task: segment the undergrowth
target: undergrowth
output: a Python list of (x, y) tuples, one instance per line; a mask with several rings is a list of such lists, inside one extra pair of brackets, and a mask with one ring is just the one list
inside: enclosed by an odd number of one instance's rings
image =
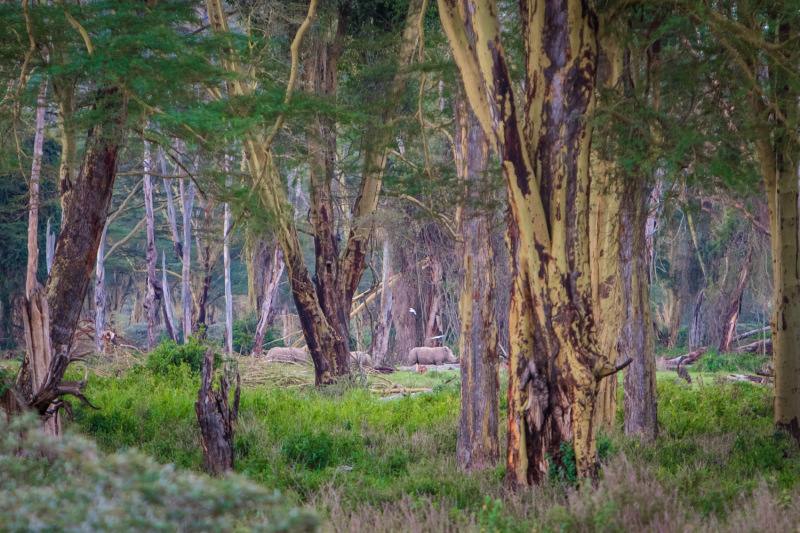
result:
[[(294, 389), (244, 388), (235, 438), (236, 470), (261, 485), (282, 490), (294, 503), (313, 505), (329, 518), (326, 526), (336, 531), (360, 531), (378, 509), (381, 516), (414, 514), (427, 525), (418, 531), (521, 531), (531, 525), (541, 531), (650, 531), (657, 522), (667, 532), (677, 523), (708, 527), (743, 519), (737, 511), (750, 499), (768, 507), (795, 497), (800, 479), (800, 454), (795, 443), (783, 433), (774, 431), (771, 389), (748, 383), (712, 383), (690, 387), (674, 379), (659, 379), (659, 437), (652, 444), (624, 436), (619, 427), (597, 438), (605, 480), (600, 486), (575, 492), (574, 454), (568, 444), (563, 447), (561, 465), (551, 470), (551, 481), (544, 487), (512, 494), (502, 490), (504, 466), (469, 475), (458, 472), (455, 465), (459, 397), (458, 380), (443, 384), (452, 374), (417, 376), (416, 380), (440, 384), (435, 393), (381, 403), (363, 386), (344, 387), (336, 392)], [(202, 466), (201, 447), (193, 405), (199, 384), (197, 374), (185, 363), (157, 374), (141, 367), (118, 378), (91, 378), (86, 394), (102, 411), (77, 406), (75, 428), (94, 437), (102, 451), (111, 452), (136, 447), (160, 462), (197, 470)], [(653, 514), (636, 529), (600, 525), (634, 513), (625, 501), (646, 497), (627, 493), (624, 487), (609, 488), (609, 472), (620, 472), (651, 492), (647, 498), (660, 494), (667, 500)], [(374, 525), (374, 532), (415, 530), (389, 527), (393, 518), (387, 518), (382, 526)], [(676, 522), (663, 522), (663, 512), (683, 517)], [(351, 528), (352, 516), (359, 516), (361, 527)]]

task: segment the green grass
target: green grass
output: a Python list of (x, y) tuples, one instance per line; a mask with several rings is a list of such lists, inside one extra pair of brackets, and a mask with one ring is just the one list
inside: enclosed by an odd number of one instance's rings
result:
[[(758, 385), (718, 380), (710, 373), (696, 373), (693, 387), (677, 379), (675, 372), (658, 373), (659, 435), (654, 443), (622, 434), (622, 387), (620, 391), (617, 427), (597, 437), (604, 479), (598, 486), (574, 492), (575, 473), (569, 464), (551, 470), (551, 482), (530, 492), (509, 493), (502, 489), (504, 465), (476, 474), (461, 474), (455, 465), (460, 390), (456, 372), (396, 372), (390, 379), (407, 387), (431, 388), (435, 392), (383, 403), (365, 387), (353, 386), (325, 390), (257, 387), (243, 389), (235, 437), (236, 470), (250, 480), (286, 495), (290, 504), (310, 506), (338, 530), (404, 531), (410, 515), (427, 524), (418, 531), (532, 531), (685, 531), (661, 526), (664, 514), (682, 519), (681, 524), (713, 530), (760, 531), (765, 520), (755, 518), (766, 508), (800, 520), (800, 505), (786, 503), (800, 500), (800, 453), (795, 443), (773, 426), (772, 389)], [(183, 469), (202, 470), (201, 447), (194, 406), (200, 379), (187, 363), (155, 373), (140, 365), (116, 378), (91, 376), (86, 394), (101, 411), (75, 406), (75, 421), (67, 428), (93, 437), (105, 454), (136, 448), (160, 463), (173, 463)], [(505, 409), (506, 375), (501, 374), (501, 409)], [(505, 412), (501, 413), (501, 442), (505, 445)], [(787, 525), (780, 521), (775, 532)]]

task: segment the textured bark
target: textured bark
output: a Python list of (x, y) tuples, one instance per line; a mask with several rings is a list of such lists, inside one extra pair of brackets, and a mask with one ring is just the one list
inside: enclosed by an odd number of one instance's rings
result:
[[(590, 235), (592, 296), (598, 319), (598, 348), (612, 364), (617, 362), (619, 348), (618, 343), (623, 319), (622, 286), (620, 271), (620, 210), (622, 185), (619, 180), (618, 171), (613, 155), (599, 150), (593, 156), (593, 167), (591, 187)], [(603, 53), (600, 71), (607, 75), (602, 81), (606, 89), (618, 93), (622, 91), (623, 55), (616, 34), (605, 34), (601, 42)], [(618, 381), (614, 375), (598, 383), (597, 410), (597, 429), (613, 427), (616, 421)]]
[(220, 475), (234, 470), (234, 424), (237, 418), (240, 396), (240, 379), (237, 373), (237, 384), (232, 407), (229, 396), (230, 384), (224, 371), (220, 377), (220, 391), (213, 390), (213, 372), (214, 353), (212, 349), (204, 355), (201, 383), (195, 408), (199, 424), (202, 444), (204, 469), (214, 475)]
[(382, 263), (381, 302), (379, 319), (373, 335), (373, 341), (372, 352), (373, 360), (376, 365), (382, 365), (388, 352), (389, 339), (391, 330), (391, 320), (394, 296), (394, 291), (389, 281), (392, 277), (392, 260), (388, 235), (383, 241)]
[[(475, 0), (466, 4), (451, 0), (439, 0), (439, 11), (473, 110), (501, 156), (509, 197), (508, 241), (513, 275), (510, 318), (510, 352), (508, 402), (508, 454), (505, 480), (512, 486), (537, 483), (546, 478), (551, 461), (561, 462), (564, 442), (573, 442), (579, 478), (597, 477), (597, 456), (595, 440), (597, 381), (620, 370), (599, 352), (591, 284), (588, 216), (590, 199), (589, 156), (592, 128), (586, 117), (594, 111), (598, 19), (590, 4), (576, 0), (533, 0), (520, 3), (526, 65), (523, 123), (519, 125), (516, 102), (503, 50), (497, 8), (493, 0)], [(476, 44), (472, 46), (465, 30), (467, 24), (474, 30)]]
[(166, 330), (170, 340), (177, 341), (178, 337), (178, 330), (174, 316), (173, 309), (173, 304), (167, 275), (165, 259), (165, 254), (162, 250), (162, 279), (163, 295), (162, 302), (164, 313)]
[(224, 219), (223, 230), (224, 246), (223, 250), (225, 295), (225, 341), (226, 349), (230, 354), (233, 350), (232, 332), (233, 318), (233, 306), (231, 280), (230, 259), (229, 242), (230, 210), (229, 206), (226, 202), (224, 205)]
[(29, 184), (29, 196), (28, 249), (26, 280), (26, 297), (30, 298), (31, 292), (37, 284), (36, 273), (37, 275), (39, 254), (38, 243), (39, 195), (39, 185), (41, 174), (45, 124), (47, 82), (43, 81), (40, 87), (37, 102), (36, 125), (33, 152), (33, 160)]
[(722, 317), (722, 330), (720, 336), (720, 344), (718, 350), (721, 354), (730, 352), (737, 338), (736, 330), (741, 312), (742, 301), (745, 289), (749, 278), (751, 263), (751, 254), (748, 253), (740, 267), (740, 271), (737, 283), (734, 287), (733, 291), (728, 297), (728, 303), (725, 307)]
[[(162, 177), (167, 200), (166, 205), (167, 208), (166, 212), (172, 235), (174, 252), (176, 257), (179, 261), (183, 259), (182, 252), (182, 243), (177, 228), (176, 213), (174, 205), (171, 180)], [(160, 146), (158, 152), (162, 175), (166, 177), (167, 173), (166, 161), (163, 150)], [(175, 174), (178, 175), (178, 169)]]
[(701, 289), (696, 298), (689, 333), (689, 349), (691, 350), (701, 346), (703, 338), (702, 334), (703, 314), (704, 309), (703, 305), (705, 300), (705, 289)]
[(193, 330), (192, 315), (191, 274), (191, 226), (193, 206), (195, 194), (195, 189), (194, 184), (191, 180), (184, 191), (184, 179), (180, 179), (180, 197), (183, 215), (183, 235), (184, 233), (182, 252), (183, 252), (182, 269), (181, 297), (182, 305), (182, 320), (183, 342), (186, 343)]
[(428, 255), (428, 270), (430, 277), (430, 290), (426, 291), (428, 293), (427, 310), (427, 319), (425, 323), (425, 327), (423, 341), (423, 346), (432, 347), (439, 347), (443, 345), (442, 340), (442, 325), (440, 313), (440, 309), (442, 298), (442, 289), (443, 271), (441, 262), (437, 258), (427, 232), (424, 232), (424, 238)]
[[(627, 184), (622, 195), (619, 242), (620, 252), (620, 269), (623, 299), (622, 305), (623, 313), (619, 338), (619, 357), (622, 361), (633, 360), (624, 372), (623, 392), (625, 412), (624, 426), (626, 434), (640, 435), (648, 439), (654, 439), (658, 432), (656, 389), (656, 370), (653, 333), (650, 327), (652, 320), (650, 305), (646, 241), (647, 205), (649, 194), (642, 180)], [(617, 379), (613, 376), (607, 379)]]
[(248, 305), (253, 311), (257, 312), (261, 309), (262, 301), (264, 296), (270, 273), (270, 262), (271, 256), (269, 248), (263, 237), (259, 235), (257, 237), (251, 233), (248, 240), (247, 247), (248, 297)]
[[(289, 208), (285, 191), (278, 174), (270, 147), (284, 121), (281, 114), (268, 136), (260, 135), (246, 140), (249, 171), (255, 182), (260, 201), (275, 223), (275, 232), (285, 258), (287, 272), (309, 352), (314, 362), (316, 385), (333, 383), (339, 375), (349, 373), (349, 330), (348, 311), (365, 266), (366, 245), (371, 231), (371, 224), (352, 224), (348, 241), (338, 267), (326, 260), (322, 262), (323, 271), (317, 271), (317, 280), (322, 273), (330, 280), (335, 280), (334, 286), (322, 287), (326, 300), (321, 302), (317, 284), (313, 283), (306, 267), (292, 213)], [(376, 144), (379, 156), (365, 156), (365, 169), (356, 203), (352, 211), (352, 218), (356, 221), (374, 211), (377, 205), (385, 159), (385, 148), (391, 141), (391, 130), (381, 136)], [(410, 63), (419, 38), (420, 22), (425, 0), (412, 0), (402, 39), (398, 66), (402, 69)], [(307, 17), (299, 28), (290, 48), (292, 55), (292, 71), (284, 103), (290, 104), (298, 70), (299, 46), (315, 14), (316, 1), (312, 0)], [(219, 0), (207, 0), (206, 5), (213, 32), (229, 32), (226, 16)], [(249, 95), (253, 88), (242, 80), (229, 85), (230, 94)], [(407, 76), (404, 72), (395, 76), (392, 82), (393, 96), (406, 88)], [(315, 245), (329, 246), (327, 233), (318, 234), (315, 220)], [(387, 116), (383, 123), (391, 125), (391, 116), (396, 107), (387, 105)], [(223, 66), (232, 71), (241, 72), (241, 66), (226, 61)], [(325, 68), (326, 76), (335, 82), (334, 70), (328, 64)], [(312, 167), (316, 166), (319, 177), (319, 165), (312, 161)], [(379, 166), (374, 166), (375, 159), (379, 159)], [(332, 225), (332, 213), (327, 217)], [(342, 335), (343, 330), (348, 332), (347, 337)], [(324, 134), (319, 141), (327, 139)]]
[(90, 128), (85, 143), (85, 151), (80, 170), (74, 182), (68, 179), (62, 185), (63, 223), (56, 247), (53, 265), (47, 284), (47, 295), (51, 316), (51, 335), (55, 353), (60, 353), (63, 346), (69, 346), (85, 299), (112, 196), (117, 166), (117, 154), (124, 137), (126, 106), (123, 95), (115, 89), (100, 89), (95, 96), (95, 107), (103, 108), (103, 120)]
[(153, 186), (152, 179), (149, 174), (152, 165), (149, 142), (144, 141), (144, 188), (147, 234), (146, 257), (147, 291), (144, 302), (144, 307), (147, 311), (147, 329), (148, 351), (155, 349), (158, 343), (156, 324), (157, 314), (163, 293), (162, 285), (156, 274), (157, 252), (155, 245), (155, 226), (153, 206)]
[[(49, 308), (42, 285), (36, 284), (29, 293), (28, 297), (22, 302), (22, 309), (26, 349), (27, 353), (17, 377), (16, 387), (26, 405), (30, 406), (46, 382), (53, 357), (50, 336), (50, 319)], [(44, 428), (45, 432), (51, 435), (61, 435), (61, 424), (57, 412), (45, 419)], [(47, 406), (52, 405), (48, 401)]]
[[(459, 276), (461, 285), (459, 312), (461, 323), (459, 346), (461, 389), (460, 420), (458, 431), (456, 462), (459, 468), (466, 470), (481, 470), (495, 465), (500, 457), (499, 430), (499, 361), (495, 306), (494, 260), (489, 231), (489, 222), (485, 215), (462, 208), (459, 229), (461, 240), (458, 252), (461, 259)], [(466, 102), (462, 101), (457, 105), (456, 158), (459, 178), (465, 182), (481, 180), (488, 163), (489, 142)], [(465, 195), (470, 194), (469, 182), (462, 189)], [(473, 201), (480, 201), (473, 191)]]
[(274, 312), (274, 305), (278, 287), (285, 265), (282, 251), (279, 245), (276, 245), (274, 250), (270, 277), (262, 301), (260, 316), (253, 339), (253, 348), (252, 353), (253, 357), (261, 357), (263, 342), (267, 327), (272, 321), (272, 316)]
[(103, 334), (106, 329), (105, 313), (106, 301), (105, 279), (104, 256), (105, 240), (108, 227), (108, 220), (104, 227), (98, 250), (95, 268), (95, 280), (94, 303), (95, 316), (94, 319), (95, 326), (94, 339), (94, 344), (95, 352), (99, 353), (103, 351), (104, 345)]
[[(413, 261), (413, 256), (397, 242), (393, 254), (397, 259), (397, 263), (400, 269), (400, 275), (393, 287), (394, 294), (393, 299), (392, 317), (395, 333), (395, 338), (393, 354), (396, 360), (405, 361), (410, 351), (419, 345), (417, 331), (417, 324), (419, 309), (416, 286), (414, 282), (416, 273), (416, 267)], [(411, 309), (415, 310), (412, 314)]]
[(55, 233), (51, 233), (51, 225), (50, 220), (48, 217), (46, 232), (46, 262), (48, 277), (52, 269), (53, 262), (55, 250), (56, 237)]

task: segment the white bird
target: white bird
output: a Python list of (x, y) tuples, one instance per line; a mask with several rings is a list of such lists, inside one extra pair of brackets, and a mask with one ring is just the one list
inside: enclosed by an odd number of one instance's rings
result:
[(417, 315), (416, 311), (412, 308), (410, 308), (409, 311), (411, 313), (415, 315), (415, 316)]

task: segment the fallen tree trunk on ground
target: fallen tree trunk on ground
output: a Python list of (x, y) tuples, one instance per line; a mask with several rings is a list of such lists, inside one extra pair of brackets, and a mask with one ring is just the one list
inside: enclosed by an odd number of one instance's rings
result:
[(748, 375), (729, 374), (723, 376), (723, 378), (734, 381), (746, 381), (764, 385), (772, 384), (772, 381), (767, 377), (756, 376)]
[(762, 340), (740, 347), (735, 350), (735, 353), (739, 354), (748, 353), (754, 353), (759, 351), (763, 348), (765, 354), (772, 354), (772, 338)]
[(735, 340), (738, 341), (761, 333), (770, 332), (772, 327), (768, 326), (743, 333), (736, 336)]
[(665, 365), (667, 369), (676, 369), (683, 358), (683, 365), (689, 365), (694, 363), (707, 351), (708, 347), (701, 347), (696, 350), (684, 355), (664, 360)]

